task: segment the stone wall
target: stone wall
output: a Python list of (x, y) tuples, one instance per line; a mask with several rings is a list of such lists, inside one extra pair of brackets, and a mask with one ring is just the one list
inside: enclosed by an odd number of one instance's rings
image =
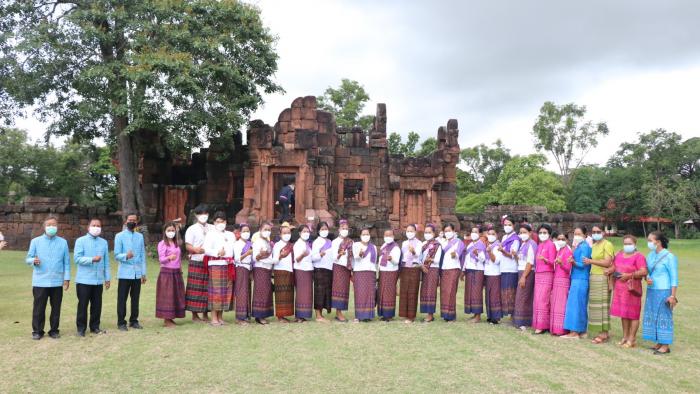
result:
[(501, 206), (490, 206), (486, 208), (484, 213), (472, 215), (468, 214), (458, 214), (459, 221), (465, 230), (479, 224), (492, 223), (501, 231), (500, 219), (504, 215), (511, 215), (516, 222), (520, 222), (524, 217), (535, 227), (540, 224), (544, 223), (548, 223), (557, 231), (562, 231), (571, 234), (576, 226), (585, 226), (590, 230), (592, 225), (602, 223), (602, 216), (595, 214), (559, 213), (549, 213), (545, 207), (539, 206), (509, 205), (503, 205)]

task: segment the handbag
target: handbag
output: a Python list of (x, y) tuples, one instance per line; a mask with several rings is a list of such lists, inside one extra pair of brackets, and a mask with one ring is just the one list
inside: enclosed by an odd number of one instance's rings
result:
[(641, 281), (636, 279), (630, 279), (626, 282), (627, 286), (627, 289), (633, 296), (640, 297), (642, 296), (642, 288)]

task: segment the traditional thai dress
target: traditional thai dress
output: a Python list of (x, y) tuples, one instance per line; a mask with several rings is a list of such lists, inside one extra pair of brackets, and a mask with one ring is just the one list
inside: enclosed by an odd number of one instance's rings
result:
[[(626, 319), (635, 320), (639, 320), (641, 311), (642, 297), (641, 290), (642, 288), (641, 279), (629, 279), (632, 283), (636, 284), (636, 289), (640, 290), (639, 294), (635, 294), (630, 291), (628, 283), (617, 279), (614, 285), (612, 302), (610, 310), (610, 315)], [(634, 252), (631, 256), (625, 257), (624, 252), (619, 252), (614, 258), (615, 271), (621, 273), (632, 273), (646, 267), (646, 259), (640, 252)]]
[(376, 286), (377, 254), (376, 246), (370, 242), (366, 245), (361, 242), (355, 242), (353, 246), (353, 254), (354, 258), (353, 265), (353, 275), (355, 318), (362, 320), (368, 320), (375, 318), (376, 292)]
[(443, 246), (443, 252), (442, 263), (440, 271), (440, 301), (441, 317), (448, 322), (456, 319), (456, 297), (460, 276), (464, 265), (466, 248), (463, 241), (455, 236)]
[[(208, 308), (208, 285), (209, 281), (208, 272), (203, 263), (204, 254), (190, 254), (189, 257), (186, 293), (186, 310), (198, 313), (207, 312)], [(202, 247), (206, 234), (211, 231), (215, 231), (214, 226), (210, 224), (203, 225), (199, 223), (195, 223), (186, 229), (185, 238), (185, 242), (195, 247)]]
[[(294, 284), (296, 289), (295, 306), (295, 317), (299, 319), (309, 319), (312, 317), (313, 305), (313, 273), (314, 269), (312, 261), (312, 242), (303, 240), (300, 238), (295, 242), (293, 251), (294, 261), (293, 267), (294, 271)], [(300, 256), (304, 257), (299, 261)]]
[[(353, 246), (354, 242), (348, 237), (338, 237), (332, 241), (332, 245), (330, 250), (331, 256), (334, 259), (332, 285), (332, 308), (343, 311), (348, 309), (350, 282), (352, 270), (353, 254)], [(341, 251), (345, 252), (341, 256)]]
[(293, 250), (294, 246), (291, 242), (279, 241), (273, 246), (273, 257), (274, 269), (273, 273), (274, 277), (274, 293), (275, 315), (278, 319), (294, 315), (294, 282), (293, 263), (294, 255)]
[(532, 327), (537, 330), (550, 330), (551, 293), (553, 284), (554, 270), (554, 261), (557, 253), (556, 248), (551, 238), (538, 244), (535, 263), (535, 278), (533, 308), (533, 316)]
[[(502, 318), (500, 271), (500, 262), (503, 254), (499, 251), (500, 241), (496, 241), (487, 247), (486, 256), (486, 260), (484, 264), (485, 292), (486, 296), (486, 309), (488, 321), (496, 322)], [(489, 250), (494, 254), (495, 259), (493, 262), (490, 257)]]
[[(502, 312), (503, 316), (513, 315), (515, 307), (515, 300), (516, 290), (518, 283), (518, 264), (517, 260), (502, 253), (500, 260), (500, 266), (501, 302)], [(501, 245), (505, 251), (513, 253), (518, 253), (521, 243), (518, 234), (511, 232), (511, 234), (502, 236)]]
[(524, 281), (525, 287), (517, 286), (516, 291), (515, 303), (513, 317), (513, 325), (517, 327), (526, 327), (531, 326), (533, 313), (533, 301), (535, 277), (534, 263), (537, 244), (534, 240), (529, 239), (522, 243), (518, 252), (518, 282), (525, 275), (528, 264), (531, 268)]
[(332, 306), (332, 293), (333, 263), (334, 257), (331, 251), (332, 245), (332, 240), (318, 236), (314, 241), (312, 245), (312, 252), (311, 257), (314, 268), (314, 310), (321, 310), (325, 309), (330, 313)]
[(254, 260), (253, 277), (254, 288), (253, 292), (252, 311), (253, 317), (257, 319), (263, 319), (274, 315), (271, 276), (272, 276), (273, 258), (272, 254), (262, 259), (256, 259), (262, 251), (268, 252), (272, 251), (273, 243), (259, 236), (253, 243), (253, 256)]
[(585, 240), (577, 244), (573, 252), (574, 262), (572, 269), (570, 278), (571, 282), (566, 307), (564, 323), (564, 329), (572, 332), (581, 333), (586, 332), (588, 321), (588, 312), (587, 314), (588, 302), (589, 280), (591, 265), (584, 264), (583, 258), (591, 258), (592, 248)]
[(482, 240), (478, 240), (469, 244), (466, 249), (465, 262), (465, 282), (464, 305), (464, 312), (467, 314), (479, 314), (483, 313), (483, 306), (484, 302), (483, 298), (484, 282), (484, 266), (486, 259), (486, 246)]
[(414, 319), (416, 316), (421, 275), (420, 260), (422, 249), (422, 241), (415, 239), (403, 241), (401, 249), (402, 262), (400, 272), (399, 307), (399, 316), (408, 319)]
[[(181, 250), (180, 246), (173, 242), (167, 242), (162, 239), (157, 246), (160, 265), (160, 271), (157, 282), (156, 291), (156, 318), (171, 319), (185, 317), (185, 290), (181, 268)], [(177, 259), (171, 260), (167, 258), (171, 255), (175, 255)]]
[(377, 314), (381, 317), (387, 319), (393, 318), (395, 315), (397, 291), (397, 283), (399, 276), (399, 267), (401, 255), (401, 250), (399, 246), (396, 242), (392, 242), (383, 244), (379, 252), (379, 287), (377, 305)]
[[(207, 267), (209, 275), (208, 292), (208, 306), (209, 310), (222, 311), (229, 311), (233, 309), (233, 286), (235, 278), (235, 267), (233, 263), (233, 246), (235, 241), (235, 237), (233, 233), (229, 231), (219, 231), (215, 229), (208, 232), (205, 238), (203, 246), (205, 251), (204, 262), (205, 267)], [(219, 252), (223, 248), (224, 252), (224, 256), (219, 256)]]
[(567, 244), (557, 252), (556, 259), (560, 262), (555, 265), (554, 277), (551, 298), (550, 327), (550, 332), (555, 335), (565, 335), (566, 331), (563, 326), (565, 317), (567, 301), (570, 287), (570, 277), (572, 264), (570, 260), (573, 254), (569, 246)]
[(439, 278), (439, 263), (442, 257), (442, 248), (438, 240), (434, 239), (424, 242), (421, 251), (421, 264), (429, 269), (427, 273), (423, 273), (420, 294), (420, 309), (421, 313), (426, 313), (430, 314), (435, 313), (436, 309), (437, 290)]
[[(253, 256), (252, 255), (252, 242), (239, 239), (234, 244), (234, 261), (236, 268), (236, 279), (234, 285), (234, 289), (235, 311), (237, 320), (247, 320), (251, 315), (251, 277), (250, 273), (252, 269)], [(249, 253), (246, 257), (241, 257)]]
[(651, 251), (647, 257), (648, 278), (652, 280), (652, 284), (647, 286), (644, 314), (642, 328), (643, 338), (650, 341), (664, 345), (669, 345), (673, 343), (674, 329), (673, 315), (672, 310), (667, 302), (667, 298), (672, 295), (671, 289), (678, 286), (678, 258), (664, 248), (661, 252)]
[[(588, 323), (588, 335), (595, 337), (601, 332), (610, 330), (610, 317), (609, 313), (610, 301), (610, 291), (608, 281), (608, 277), (604, 274), (605, 268), (596, 265), (592, 265), (590, 275), (589, 286)], [(593, 244), (592, 251), (592, 260), (602, 260), (609, 256), (611, 260), (614, 255), (613, 244), (609, 241), (604, 239)]]

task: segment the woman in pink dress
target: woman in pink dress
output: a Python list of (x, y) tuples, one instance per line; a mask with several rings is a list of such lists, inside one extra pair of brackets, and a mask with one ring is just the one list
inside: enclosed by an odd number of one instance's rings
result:
[(636, 238), (631, 235), (626, 235), (623, 240), (623, 250), (616, 254), (613, 264), (613, 269), (615, 281), (613, 297), (610, 314), (621, 318), (623, 330), (623, 337), (618, 345), (628, 348), (633, 348), (636, 344), (636, 335), (638, 330), (642, 299), (642, 291), (641, 278), (647, 275), (646, 260), (644, 255), (636, 250)]
[(568, 240), (566, 234), (558, 234), (554, 243), (557, 250), (557, 254), (555, 259), (554, 278), (551, 297), (550, 330), (551, 334), (561, 336), (568, 332), (563, 328), (570, 285), (570, 276), (573, 259), (573, 254), (568, 244)]
[(538, 233), (540, 242), (537, 248), (535, 264), (535, 279), (532, 326), (535, 330), (535, 334), (540, 334), (550, 330), (550, 312), (551, 308), (550, 304), (554, 273), (554, 266), (557, 252), (554, 244), (551, 238), (552, 232), (551, 226), (547, 224), (543, 224), (539, 226)]

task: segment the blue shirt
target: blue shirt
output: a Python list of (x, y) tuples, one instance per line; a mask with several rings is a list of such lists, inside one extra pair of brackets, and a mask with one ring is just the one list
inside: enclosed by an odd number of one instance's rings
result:
[[(44, 234), (31, 240), (25, 263), (33, 267), (32, 286), (37, 287), (59, 287), (63, 285), (63, 281), (70, 280), (70, 261), (67, 241), (59, 236), (50, 237)], [(40, 265), (34, 265), (34, 257), (38, 257), (40, 261)]]
[(578, 245), (574, 251), (573, 255), (574, 259), (574, 263), (572, 267), (571, 276), (571, 280), (577, 279), (581, 279), (588, 280), (590, 275), (591, 265), (584, 264), (583, 259), (586, 258), (591, 258), (592, 254), (592, 249), (590, 245), (583, 239)]
[[(114, 241), (115, 247), (114, 252), (116, 260), (119, 261), (118, 274), (118, 279), (139, 279), (143, 276), (146, 276), (146, 260), (144, 238), (142, 234), (138, 232), (132, 232), (128, 230), (124, 230), (117, 234)], [(133, 256), (130, 260), (126, 258), (128, 251), (132, 251)]]
[(647, 288), (662, 290), (670, 289), (678, 286), (678, 258), (666, 249), (663, 249), (660, 253), (655, 250), (650, 252), (647, 257), (647, 268), (649, 272), (649, 277), (652, 281), (652, 285)]
[[(80, 284), (91, 285), (102, 285), (105, 281), (109, 281), (111, 276), (110, 270), (109, 253), (107, 241), (100, 237), (94, 237), (88, 234), (77, 239), (75, 243), (74, 252), (74, 260), (77, 270), (75, 282)], [(94, 256), (101, 256), (100, 262), (93, 262)]]

